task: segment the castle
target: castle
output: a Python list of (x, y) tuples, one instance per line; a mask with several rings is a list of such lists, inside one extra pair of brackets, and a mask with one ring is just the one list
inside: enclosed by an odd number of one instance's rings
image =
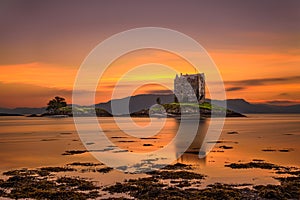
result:
[(205, 99), (205, 78), (204, 73), (182, 75), (182, 72), (179, 77), (176, 73), (176, 76), (174, 80), (174, 94), (175, 94), (178, 102), (195, 102), (195, 95), (199, 103), (203, 103)]

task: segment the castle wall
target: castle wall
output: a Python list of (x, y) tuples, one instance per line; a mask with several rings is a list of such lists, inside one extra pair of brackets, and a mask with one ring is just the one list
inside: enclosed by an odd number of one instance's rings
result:
[(177, 74), (174, 80), (174, 92), (179, 102), (194, 102), (198, 101), (200, 103), (204, 102), (205, 98), (205, 77), (203, 73), (202, 74), (180, 75), (179, 77)]

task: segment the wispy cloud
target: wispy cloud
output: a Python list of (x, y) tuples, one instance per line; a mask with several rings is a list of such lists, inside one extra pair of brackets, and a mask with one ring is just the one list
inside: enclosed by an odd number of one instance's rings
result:
[(244, 87), (228, 87), (230, 88), (226, 88), (226, 90), (227, 92), (236, 91), (247, 89)]
[(281, 93), (277, 96), (288, 96), (290, 94), (288, 93)]
[(259, 86), (269, 84), (273, 85), (276, 84), (281, 84), (296, 83), (300, 83), (300, 76), (290, 76), (288, 77), (280, 77), (268, 78), (250, 79), (246, 80), (230, 81), (226, 81), (225, 83), (230, 85), (237, 86), (234, 88), (239, 88), (251, 86)]

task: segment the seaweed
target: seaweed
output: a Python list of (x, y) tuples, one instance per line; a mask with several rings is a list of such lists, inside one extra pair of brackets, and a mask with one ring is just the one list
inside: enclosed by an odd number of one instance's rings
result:
[(69, 151), (65, 151), (62, 155), (69, 155), (82, 154), (87, 152), (87, 150), (67, 150)]
[[(77, 177), (67, 177), (53, 178), (53, 176), (49, 176), (51, 171), (52, 172), (70, 171), (70, 168), (58, 167), (46, 167), (38, 169), (31, 170), (25, 169), (17, 170), (13, 170), (3, 173), (4, 175), (11, 176), (5, 181), (0, 179), (0, 197), (6, 197), (16, 199), (24, 198), (37, 199), (86, 199), (95, 198), (99, 197), (98, 187), (91, 182)], [(46, 174), (42, 174), (42, 172)]]
[(110, 167), (106, 167), (104, 168), (98, 169), (95, 171), (102, 173), (108, 173), (114, 169)]
[(226, 133), (228, 134), (232, 134), (230, 135), (234, 134), (238, 134), (238, 132), (236, 131), (230, 131), (228, 132)]
[(263, 162), (251, 162), (247, 163), (233, 163), (226, 165), (225, 166), (225, 167), (229, 167), (233, 169), (247, 169), (252, 168), (269, 169), (276, 169), (278, 170), (282, 168), (283, 167), (274, 164)]
[(143, 146), (153, 146), (153, 144), (143, 144)]
[(96, 186), (91, 182), (90, 182), (78, 177), (72, 178), (74, 177), (60, 177), (55, 181), (61, 185), (67, 186), (68, 187), (72, 187), (82, 191), (85, 191), (98, 189), (100, 188)]
[(145, 199), (149, 200), (168, 199), (198, 200), (211, 200), (215, 199), (217, 200), (236, 199), (240, 199), (252, 196), (255, 197), (252, 199), (258, 199), (256, 193), (248, 189), (241, 190), (234, 188), (230, 186), (220, 184), (212, 185), (202, 190), (198, 189), (182, 189), (191, 185), (189, 181), (185, 180), (175, 181), (171, 181), (177, 185), (171, 187), (165, 184), (161, 183), (158, 179), (151, 177), (148, 178), (142, 178), (135, 180), (130, 180), (124, 183), (116, 183), (115, 185), (104, 188), (103, 190), (108, 192), (112, 194), (117, 193), (128, 193), (133, 197), (137, 199)]
[(223, 145), (218, 147), (221, 149), (233, 149), (233, 147), (231, 146), (230, 146)]
[(87, 167), (92, 166), (96, 166), (103, 165), (103, 163), (97, 163), (83, 162), (72, 162), (74, 163), (70, 163), (66, 165), (77, 166), (86, 166)]
[(70, 132), (63, 132), (59, 134), (63, 135), (69, 135), (73, 133)]
[(188, 170), (192, 169), (191, 165), (189, 165), (181, 163), (175, 163), (177, 164), (169, 165), (166, 166), (162, 169), (169, 170), (173, 170), (184, 169), (188, 169)]
[(204, 179), (205, 177), (205, 175), (195, 173), (186, 171), (154, 171), (146, 173), (150, 175), (151, 175), (155, 178), (162, 179), (195, 179)]
[(39, 169), (43, 171), (54, 172), (62, 172), (75, 171), (75, 169), (66, 167), (43, 167)]

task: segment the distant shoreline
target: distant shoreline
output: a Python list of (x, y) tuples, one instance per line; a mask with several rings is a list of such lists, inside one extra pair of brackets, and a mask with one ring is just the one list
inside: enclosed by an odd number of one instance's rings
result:
[[(238, 99), (216, 100), (206, 99), (207, 102), (216, 105), (222, 105), (227, 104), (227, 108), (238, 113), (247, 114), (272, 114), (281, 113), (285, 114), (296, 113), (294, 114), (300, 113), (300, 104), (290, 105), (276, 105), (264, 103), (256, 104), (258, 103), (252, 103), (240, 98)], [(129, 101), (129, 106), (132, 112), (136, 112), (141, 110), (146, 109), (151, 107), (151, 105), (155, 104), (158, 97), (161, 99), (162, 104), (171, 104), (174, 100), (174, 95), (165, 95), (145, 94), (143, 95), (139, 95), (118, 99), (111, 100), (107, 102), (97, 104), (88, 106), (77, 106), (84, 108), (93, 107), (107, 110), (107, 111), (111, 112), (111, 107), (112, 103), (119, 105), (125, 105), (125, 103)], [(18, 114), (25, 115), (36, 114), (40, 114), (46, 112), (46, 107), (38, 107), (34, 108), (30, 107), (26, 107), (8, 108), (0, 107), (0, 113), (5, 114)], [(72, 106), (70, 103), (68, 106)]]
[(22, 114), (14, 114), (4, 113), (0, 113), (0, 116), (26, 116)]

